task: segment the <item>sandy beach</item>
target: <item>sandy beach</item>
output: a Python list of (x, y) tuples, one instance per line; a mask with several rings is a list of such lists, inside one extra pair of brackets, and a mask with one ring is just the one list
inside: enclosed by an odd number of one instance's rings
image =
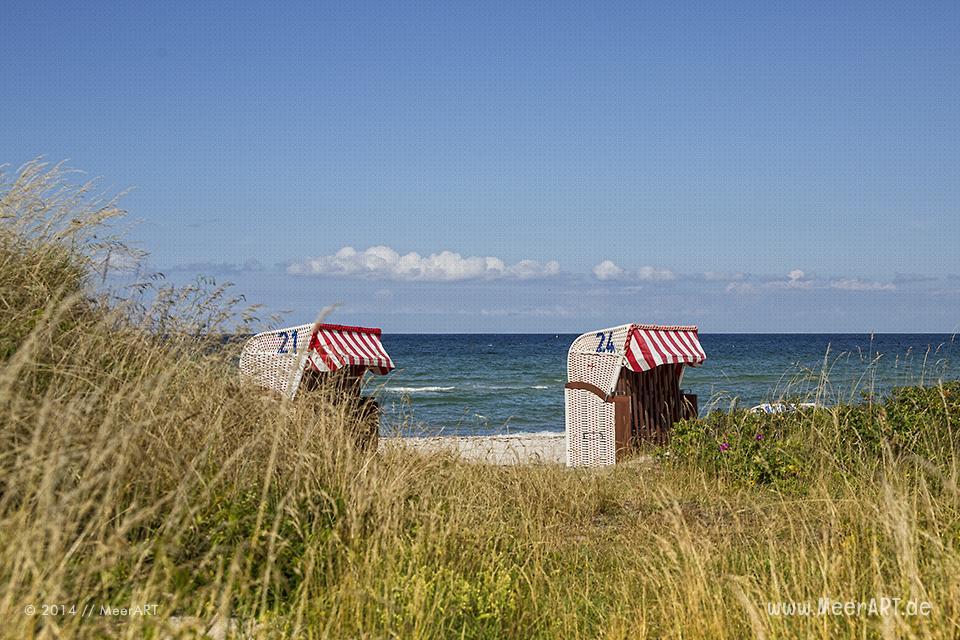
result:
[(420, 450), (429, 451), (447, 450), (457, 453), (464, 459), (497, 464), (565, 464), (565, 437), (563, 433), (538, 433), (528, 434), (480, 436), (395, 437), (380, 438), (380, 448), (397, 447), (409, 447)]

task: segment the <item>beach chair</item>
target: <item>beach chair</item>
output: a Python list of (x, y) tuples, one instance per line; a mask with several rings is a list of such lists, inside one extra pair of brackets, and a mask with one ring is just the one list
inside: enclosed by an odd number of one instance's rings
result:
[(375, 399), (361, 396), (362, 381), (366, 372), (384, 375), (396, 367), (380, 341), (381, 329), (318, 323), (284, 328), (253, 335), (243, 346), (239, 363), (241, 374), (260, 386), (291, 399), (296, 398), (299, 393), (308, 392), (318, 387), (334, 373), (342, 397), (353, 403), (361, 423), (367, 429), (359, 441), (363, 444), (375, 443), (379, 424), (380, 408)]
[(629, 324), (585, 333), (573, 341), (568, 353), (568, 381), (565, 386), (567, 465), (572, 466), (596, 466), (613, 464), (640, 442), (665, 443), (671, 426), (678, 420), (695, 417), (698, 409), (696, 396), (683, 393), (680, 387), (685, 366), (699, 366), (707, 358), (699, 342), (697, 327)]

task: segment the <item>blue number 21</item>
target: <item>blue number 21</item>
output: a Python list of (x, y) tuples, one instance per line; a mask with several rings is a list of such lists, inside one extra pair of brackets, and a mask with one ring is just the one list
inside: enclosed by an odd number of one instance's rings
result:
[(596, 350), (597, 353), (605, 352), (614, 353), (616, 352), (616, 348), (613, 342), (612, 331), (605, 335), (602, 331), (595, 334), (600, 339)]
[(285, 347), (292, 336), (292, 352), (297, 353), (298, 331), (296, 330), (289, 333), (285, 331), (278, 332), (281, 342), (277, 353), (282, 354), (289, 353)]

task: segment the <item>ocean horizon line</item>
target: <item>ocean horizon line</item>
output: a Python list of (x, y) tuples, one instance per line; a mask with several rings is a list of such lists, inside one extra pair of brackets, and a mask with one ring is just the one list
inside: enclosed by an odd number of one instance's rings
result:
[[(889, 336), (902, 335), (921, 336), (925, 335), (936, 336), (948, 336), (955, 337), (960, 336), (960, 329), (947, 331), (826, 331), (806, 332), (784, 331), (697, 331), (701, 335), (723, 335), (727, 336), (748, 335), (758, 335), (811, 336)], [(570, 335), (577, 336), (592, 330), (586, 330), (578, 332), (568, 331), (511, 331), (489, 332), (449, 331), (428, 331), (416, 332), (383, 330), (391, 335), (408, 335), (412, 336), (425, 335), (467, 335), (472, 336), (493, 335), (525, 335), (534, 336), (557, 335)], [(598, 326), (595, 330), (606, 328)]]

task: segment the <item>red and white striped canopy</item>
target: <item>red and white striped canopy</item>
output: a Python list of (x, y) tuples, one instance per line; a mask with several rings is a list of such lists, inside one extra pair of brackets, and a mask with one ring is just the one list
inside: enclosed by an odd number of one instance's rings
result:
[(318, 371), (334, 371), (345, 366), (364, 366), (385, 374), (394, 368), (394, 364), (380, 342), (381, 329), (328, 324), (319, 324), (311, 337), (309, 361)]
[(707, 357), (698, 339), (696, 326), (687, 326), (632, 325), (628, 333), (624, 352), (628, 366), (633, 371), (642, 372), (664, 364), (686, 364), (694, 366), (702, 364)]

